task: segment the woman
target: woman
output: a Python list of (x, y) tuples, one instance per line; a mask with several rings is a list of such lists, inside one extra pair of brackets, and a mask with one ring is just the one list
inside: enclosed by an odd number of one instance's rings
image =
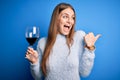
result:
[(38, 43), (37, 47), (37, 51), (31, 48), (28, 48), (26, 55), (26, 57), (31, 63), (31, 73), (35, 80), (41, 80), (41, 79), (44, 75), (45, 79), (46, 80), (80, 80), (80, 77), (83, 76), (88, 76), (90, 73), (94, 63), (95, 54), (94, 53), (94, 49), (95, 49), (94, 45), (96, 41), (99, 37), (101, 35), (97, 35), (96, 38), (93, 33), (85, 34), (85, 32), (83, 31), (77, 31), (75, 32), (74, 30), (76, 19), (75, 11), (71, 5), (66, 3), (59, 3), (55, 8), (53, 12), (50, 24), (48, 36), (47, 38), (42, 38)]

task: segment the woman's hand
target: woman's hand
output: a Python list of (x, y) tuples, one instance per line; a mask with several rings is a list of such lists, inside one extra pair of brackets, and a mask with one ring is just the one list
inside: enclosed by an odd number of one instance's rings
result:
[(91, 32), (87, 34), (86, 34), (84, 38), (85, 44), (86, 42), (86, 46), (90, 48), (91, 47), (93, 47), (96, 41), (101, 35), (99, 33), (97, 36), (93, 36), (95, 35)]
[(33, 62), (33, 64), (38, 62), (38, 55), (37, 51), (36, 51), (32, 48), (28, 47), (28, 49), (26, 53), (26, 57), (24, 58), (27, 58), (32, 64)]

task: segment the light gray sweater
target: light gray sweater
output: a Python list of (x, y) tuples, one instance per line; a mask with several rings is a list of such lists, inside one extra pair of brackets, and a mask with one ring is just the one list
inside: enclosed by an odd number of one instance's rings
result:
[[(56, 40), (52, 49), (50, 53), (50, 54), (47, 66), (47, 77), (46, 75), (45, 80), (80, 80), (80, 76), (84, 76), (84, 77), (89, 75), (93, 66), (95, 56), (94, 51), (91, 51), (86, 48), (84, 48), (85, 42), (84, 44), (84, 40), (85, 32), (81, 31), (76, 31), (74, 35), (73, 40), (74, 41), (70, 49), (70, 53), (69, 54), (69, 49), (66, 43), (66, 37), (64, 35), (58, 34), (56, 38)], [(33, 76), (35, 80), (42, 80), (41, 77), (43, 76), (40, 66), (41, 61), (45, 46), (46, 42), (46, 38), (41, 38), (38, 43), (37, 48), (38, 54), (39, 52), (39, 62), (35, 64), (31, 64), (31, 70), (32, 76)]]

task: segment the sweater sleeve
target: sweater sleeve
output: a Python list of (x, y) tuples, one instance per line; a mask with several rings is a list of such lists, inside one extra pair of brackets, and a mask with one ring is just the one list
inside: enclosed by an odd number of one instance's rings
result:
[[(80, 76), (81, 76), (85, 77), (89, 75), (93, 67), (94, 62), (95, 54), (94, 55), (95, 50), (92, 51), (86, 48), (84, 48), (85, 43), (84, 42), (84, 36), (87, 34), (83, 31), (80, 31), (78, 32), (80, 36), (79, 35), (80, 39), (81, 42), (79, 42), (83, 44), (82, 45), (80, 48), (83, 48), (81, 49), (82, 51), (80, 55), (80, 59), (78, 60), (80, 60), (79, 65), (79, 70)], [(82, 39), (82, 40), (81, 41), (81, 39)]]
[(94, 51), (91, 51), (86, 48), (85, 48), (81, 57), (80, 63), (79, 67), (81, 68), (79, 70), (81, 71), (79, 71), (81, 76), (85, 77), (89, 75), (93, 67), (94, 61), (95, 56)]
[(39, 55), (39, 61), (38, 62), (34, 64), (30, 63), (30, 65), (31, 73), (34, 79), (37, 80), (42, 80), (43, 76), (42, 71), (40, 66), (42, 65), (40, 65), (42, 58), (42, 56), (45, 44), (45, 39), (43, 38), (44, 39), (40, 39), (40, 41), (38, 43), (37, 47), (37, 51)]

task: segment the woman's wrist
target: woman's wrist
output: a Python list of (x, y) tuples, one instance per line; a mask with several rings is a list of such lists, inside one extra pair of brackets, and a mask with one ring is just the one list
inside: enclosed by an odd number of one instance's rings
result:
[(85, 49), (86, 48), (90, 50), (94, 50), (95, 48), (95, 46), (94, 45), (90, 46), (85, 45)]

